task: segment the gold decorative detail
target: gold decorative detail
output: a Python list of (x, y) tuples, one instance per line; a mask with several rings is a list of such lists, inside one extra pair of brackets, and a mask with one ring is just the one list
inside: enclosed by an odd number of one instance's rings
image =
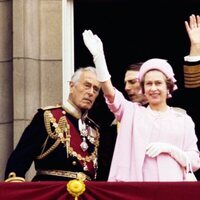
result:
[[(68, 134), (70, 130), (69, 131), (70, 127), (65, 116), (60, 117), (60, 118), (57, 124), (56, 120), (50, 110), (48, 110), (44, 112), (44, 114), (45, 126), (49, 136), (53, 139), (57, 139), (58, 137), (60, 138), (62, 143), (64, 143), (66, 138), (64, 136), (64, 132), (66, 132)], [(52, 129), (51, 125), (53, 126), (55, 130), (52, 131)]]
[(67, 184), (66, 186), (67, 190), (75, 199), (76, 200), (78, 200), (78, 197), (83, 194), (86, 189), (85, 185), (83, 181), (79, 179), (80, 180), (77, 180), (73, 179), (75, 180), (70, 180)]
[(185, 65), (183, 69), (184, 69), (184, 82), (185, 88), (196, 88), (200, 87), (200, 65), (189, 66)]
[[(53, 139), (56, 139), (55, 143), (47, 150), (44, 152), (45, 147), (48, 139), (48, 137), (43, 146), (43, 148), (41, 153), (38, 157), (37, 155), (37, 159), (42, 159), (48, 155), (55, 149), (56, 149), (60, 142), (65, 144), (66, 148), (67, 156), (68, 158), (68, 149), (70, 145), (70, 132), (69, 134), (70, 129), (69, 125), (65, 116), (62, 116), (57, 124), (56, 120), (50, 110), (46, 110), (44, 113), (44, 119), (45, 125), (48, 135), (49, 136)], [(52, 130), (51, 124), (54, 128), (54, 130)]]
[(98, 167), (96, 165), (96, 159), (98, 154), (99, 138), (99, 134), (98, 129), (96, 129), (97, 135), (93, 144), (94, 144), (94, 148), (93, 152), (89, 155), (84, 157), (80, 154), (75, 151), (74, 151), (73, 147), (70, 146), (70, 141), (71, 137), (70, 130), (70, 126), (67, 120), (66, 116), (61, 116), (57, 124), (56, 120), (50, 110), (46, 110), (44, 113), (44, 117), (45, 125), (48, 135), (53, 139), (56, 139), (56, 142), (45, 152), (43, 152), (45, 147), (44, 147), (42, 152), (41, 155), (38, 156), (37, 159), (41, 159), (48, 155), (50, 153), (58, 146), (60, 142), (64, 144), (66, 148), (67, 156), (68, 157), (69, 155), (73, 157), (76, 157), (78, 160), (83, 162), (84, 167), (84, 171), (88, 171), (87, 164), (85, 163), (93, 161), (94, 167)]
[(5, 182), (25, 182), (25, 179), (22, 177), (17, 177), (15, 172), (11, 172), (10, 174), (9, 172), (9, 175), (7, 179), (6, 178)]
[(90, 161), (95, 159), (97, 155), (97, 148), (99, 144), (99, 143), (98, 139), (95, 144), (95, 147), (93, 152), (88, 156), (83, 157), (75, 151), (74, 151), (72, 147), (69, 147), (69, 154), (74, 157), (77, 157), (77, 159), (84, 162), (84, 163), (86, 162), (90, 162)]
[(58, 138), (55, 142), (49, 149), (44, 152), (42, 150), (42, 153), (38, 156), (35, 158), (39, 160), (42, 159), (48, 155), (55, 149), (56, 149), (56, 148), (60, 143), (60, 139)]
[(80, 180), (85, 181), (86, 179), (86, 174), (85, 174), (82, 172), (78, 172), (77, 175), (77, 179)]
[(42, 108), (43, 110), (47, 110), (51, 109), (60, 108), (61, 106), (62, 105), (58, 104), (54, 106), (47, 106)]
[(52, 169), (54, 170), (37, 170), (37, 175), (51, 175), (55, 176), (66, 177), (72, 179), (78, 179), (83, 181), (88, 180), (86, 181), (91, 181), (91, 178), (89, 176), (82, 172), (67, 171), (61, 170), (56, 170)]

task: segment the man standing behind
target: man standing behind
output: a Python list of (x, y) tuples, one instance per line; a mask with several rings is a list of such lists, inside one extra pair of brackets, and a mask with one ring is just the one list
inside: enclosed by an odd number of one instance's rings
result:
[[(146, 97), (142, 94), (141, 87), (138, 77), (139, 72), (140, 68), (143, 63), (144, 62), (136, 62), (138, 63), (130, 64), (126, 69), (126, 70), (124, 78), (124, 90), (125, 90), (128, 97), (130, 101), (135, 102), (136, 102), (142, 105), (146, 105), (148, 103)], [(115, 120), (114, 120), (111, 125), (117, 125), (118, 122)]]
[(142, 93), (141, 91), (141, 87), (139, 81), (138, 76), (140, 68), (143, 63), (144, 62), (137, 62), (139, 63), (132, 64), (127, 67), (125, 74), (124, 80), (125, 88), (124, 88), (127, 94), (130, 101), (135, 102), (141, 103), (143, 105), (147, 103), (147, 101), (145, 97)]

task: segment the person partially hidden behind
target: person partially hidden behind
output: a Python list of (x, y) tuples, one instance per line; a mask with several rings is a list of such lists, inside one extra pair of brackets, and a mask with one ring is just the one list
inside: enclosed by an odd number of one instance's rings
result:
[(85, 67), (77, 70), (73, 75), (69, 84), (70, 88), (69, 97), (65, 105), (63, 105), (41, 108), (37, 112), (31, 122), (25, 129), (16, 147), (8, 159), (5, 174), (5, 181), (8, 182), (25, 181), (25, 176), (31, 165), (34, 161), (36, 173), (32, 180), (33, 181), (46, 181), (63, 180), (67, 181), (75, 178), (85, 180), (95, 180), (97, 175), (98, 161), (99, 133), (99, 128), (97, 124), (87, 116), (88, 110), (91, 109), (100, 91), (100, 83), (97, 79), (95, 67)]
[(183, 69), (184, 71), (184, 80), (185, 88), (189, 88), (194, 89), (200, 88), (200, 16), (192, 14), (189, 18), (189, 21), (185, 21), (185, 25), (186, 29), (190, 42), (190, 50), (189, 55), (188, 55), (184, 57), (184, 61), (185, 61)]
[[(187, 94), (189, 100), (193, 99), (195, 100), (191, 103), (191, 101), (188, 102), (188, 111), (191, 112), (191, 115), (195, 123), (195, 129), (198, 136), (200, 136), (200, 112), (199, 105), (198, 101), (194, 101), (199, 98), (200, 90), (200, 16), (192, 14), (190, 16), (188, 21), (185, 21), (185, 26), (189, 41), (189, 45), (190, 50), (188, 55), (184, 57), (184, 64), (183, 68), (184, 74), (184, 85), (186, 89), (186, 96)], [(194, 174), (197, 176), (198, 180), (200, 180), (200, 170), (199, 170)], [(200, 141), (198, 144), (199, 148), (200, 146)]]
[(100, 82), (104, 94), (105, 100), (110, 110), (120, 122), (119, 134), (118, 132), (108, 180), (110, 181), (184, 181), (187, 161), (191, 161), (192, 170), (195, 171), (200, 168), (200, 162), (199, 151), (197, 145), (198, 140), (196, 135), (192, 118), (186, 113), (181, 113), (171, 107), (167, 104), (167, 99), (171, 97), (173, 92), (177, 87), (172, 66), (166, 60), (158, 58), (149, 59), (143, 63), (139, 72), (139, 78), (142, 88), (142, 92), (146, 97), (148, 101), (148, 106), (144, 107), (139, 104), (128, 101), (119, 90), (113, 86), (105, 58), (102, 41), (97, 35), (93, 34), (91, 30), (85, 30), (83, 33), (83, 41), (93, 57), (94, 63), (97, 70), (97, 77)]
[(141, 105), (145, 105), (147, 104), (147, 100), (145, 96), (142, 94), (141, 87), (138, 77), (139, 75), (139, 71), (143, 62), (136, 62), (138, 63), (130, 64), (126, 69), (126, 70), (124, 78), (124, 84), (125, 84), (124, 88), (128, 96), (129, 100), (133, 102), (137, 102), (141, 104)]
[[(125, 90), (129, 100), (133, 102), (136, 102), (142, 105), (146, 106), (148, 102), (144, 94), (142, 94), (141, 86), (138, 78), (139, 74), (139, 72), (140, 68), (143, 63), (144, 62), (136, 62), (138, 63), (131, 64), (127, 66), (126, 71), (124, 77), (124, 90)], [(111, 126), (115, 126), (118, 130), (120, 122), (118, 122), (115, 118), (111, 124)], [(117, 129), (116, 131), (117, 133)]]

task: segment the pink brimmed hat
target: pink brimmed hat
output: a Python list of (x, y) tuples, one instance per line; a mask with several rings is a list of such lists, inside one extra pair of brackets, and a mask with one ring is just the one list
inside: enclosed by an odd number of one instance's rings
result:
[(150, 70), (155, 69), (160, 71), (165, 74), (167, 78), (171, 79), (174, 83), (174, 86), (173, 90), (175, 90), (177, 89), (177, 85), (175, 83), (176, 83), (176, 79), (175, 79), (173, 70), (170, 64), (165, 59), (153, 58), (154, 59), (150, 59), (143, 63), (140, 69), (138, 77), (141, 82), (143, 79), (145, 74)]

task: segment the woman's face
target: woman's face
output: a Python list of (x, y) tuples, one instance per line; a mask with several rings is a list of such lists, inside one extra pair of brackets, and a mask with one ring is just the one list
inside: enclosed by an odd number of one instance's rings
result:
[(144, 93), (150, 105), (155, 105), (166, 104), (167, 95), (168, 91), (166, 81), (166, 77), (161, 71), (155, 70), (151, 70), (145, 74), (144, 81)]

